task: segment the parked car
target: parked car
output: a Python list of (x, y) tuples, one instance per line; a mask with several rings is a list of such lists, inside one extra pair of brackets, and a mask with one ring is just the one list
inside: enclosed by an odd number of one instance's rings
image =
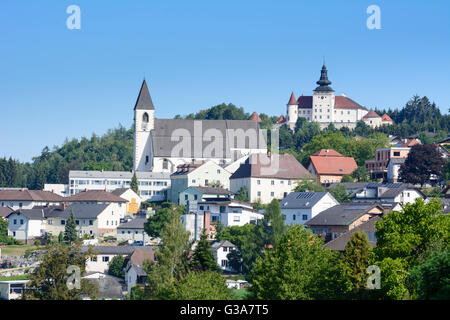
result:
[(136, 241), (131, 244), (133, 246), (143, 246), (143, 244), (144, 246), (143, 241)]

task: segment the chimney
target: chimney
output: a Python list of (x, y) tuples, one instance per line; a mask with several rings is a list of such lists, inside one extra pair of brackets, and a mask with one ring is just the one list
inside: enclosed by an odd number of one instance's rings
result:
[(206, 230), (205, 232), (208, 236), (209, 239), (210, 229), (210, 211), (205, 211), (204, 214), (204, 229)]
[(269, 157), (271, 157), (271, 152), (269, 150), (267, 153), (268, 158)]
[(67, 206), (67, 204), (66, 203), (62, 203), (61, 206), (61, 210), (64, 211), (66, 210)]
[(23, 188), (22, 187), (20, 191), (22, 191), (22, 192), (26, 190)]

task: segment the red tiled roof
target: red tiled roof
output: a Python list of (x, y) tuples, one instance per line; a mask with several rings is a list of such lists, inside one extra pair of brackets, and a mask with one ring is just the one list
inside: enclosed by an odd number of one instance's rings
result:
[(385, 113), (381, 118), (382, 118), (382, 121), (389, 121), (393, 122), (393, 121), (390, 116)]
[(407, 140), (407, 142), (402, 144), (403, 145), (398, 146), (401, 147), (411, 147), (415, 145), (421, 144), (418, 140), (414, 139), (410, 139), (412, 140)]
[(183, 164), (177, 166), (177, 170), (171, 175), (184, 175), (192, 172), (201, 166), (205, 163), (207, 163), (204, 161), (200, 161), (196, 162), (192, 162)]
[(297, 101), (296, 100), (293, 92), (292, 92), (290, 97), (290, 101), (289, 99), (288, 105), (297, 105)]
[(277, 123), (282, 123), (286, 122), (286, 120), (284, 116), (282, 115), (278, 118)]
[(314, 156), (310, 156), (310, 161), (319, 175), (329, 174), (334, 175), (339, 175), (350, 174), (358, 168), (354, 158), (350, 157), (336, 156), (316, 156), (312, 155)]
[(67, 202), (126, 202), (128, 201), (107, 191), (103, 190), (86, 190), (88, 191), (81, 192), (64, 199)]
[(261, 122), (261, 120), (259, 116), (256, 112), (257, 111), (254, 111), (251, 116), (249, 120), (255, 120), (259, 122)]
[(343, 96), (336, 96), (335, 99), (335, 108), (338, 109), (360, 109), (367, 110), (366, 108), (360, 105), (353, 100), (347, 97)]
[(315, 156), (319, 156), (334, 157), (343, 157), (343, 155), (332, 149), (322, 149), (317, 152), (311, 155)]
[(49, 191), (37, 190), (4, 190), (0, 192), (0, 200), (11, 201), (29, 201), (50, 202), (62, 202), (64, 198), (60, 196), (55, 193)]
[(375, 111), (371, 110), (361, 119), (377, 118), (381, 118), (380, 117)]

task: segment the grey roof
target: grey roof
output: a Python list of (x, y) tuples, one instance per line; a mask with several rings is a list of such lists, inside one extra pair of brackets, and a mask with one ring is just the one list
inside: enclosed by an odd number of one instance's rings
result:
[[(175, 135), (181, 138), (184, 142), (188, 141), (191, 148), (190, 153), (181, 157), (190, 158), (233, 158), (230, 148), (237, 144), (231, 133), (236, 132), (236, 135), (244, 140), (243, 133), (239, 134), (236, 130), (241, 128), (245, 132), (254, 133), (255, 138), (248, 139), (248, 145), (245, 146), (246, 149), (267, 149), (266, 142), (260, 130), (257, 120), (202, 120), (180, 119), (155, 119), (154, 128), (151, 133), (153, 145), (153, 153), (155, 157), (171, 157), (174, 149), (181, 142), (170, 139)], [(215, 130), (211, 131), (214, 138), (214, 143), (221, 147), (212, 154), (204, 153), (210, 149), (211, 141), (204, 141), (204, 133), (208, 130)], [(198, 152), (194, 152), (194, 146), (199, 145)]]
[[(378, 221), (382, 218), (378, 216), (375, 216), (358, 226), (352, 229), (338, 237), (323, 245), (331, 250), (344, 251), (346, 245), (353, 235), (355, 233), (358, 231), (363, 232), (372, 232), (372, 233), (376, 231), (375, 225), (377, 221)], [(376, 244), (376, 241), (369, 241), (369, 244), (374, 248)]]
[(440, 200), (442, 204), (442, 209), (444, 214), (448, 214), (450, 211), (450, 198), (440, 198)]
[(375, 204), (363, 203), (347, 203), (343, 204), (340, 204), (323, 211), (311, 219), (304, 223), (309, 226), (347, 226), (349, 225), (375, 207), (381, 207)]
[(211, 250), (216, 251), (220, 248), (223, 247), (236, 247), (236, 245), (227, 240), (221, 240), (223, 241), (215, 242), (211, 245)]
[(135, 110), (154, 110), (154, 106), (145, 80), (144, 78), (134, 109)]
[[(133, 172), (127, 171), (90, 171), (70, 170), (69, 175), (69, 179), (84, 178), (89, 178), (110, 179), (131, 179), (133, 175)], [(170, 174), (165, 172), (136, 172), (136, 176), (138, 180), (145, 179), (165, 179), (170, 180)]]
[(127, 191), (131, 189), (129, 188), (118, 188), (110, 192), (113, 194), (120, 197), (122, 195)]
[[(152, 251), (154, 247), (150, 246), (93, 246), (92, 248), (94, 252), (99, 254), (124, 255), (128, 255), (132, 254), (135, 250), (141, 250)], [(88, 251), (89, 247), (90, 246), (83, 246), (82, 248), (82, 252)]]
[(396, 164), (403, 164), (406, 160), (406, 158), (390, 158), (390, 159), (389, 163)]
[(20, 215), (21, 214), (31, 220), (44, 220), (49, 212), (53, 211), (55, 209), (54, 207), (50, 207), (46, 209), (42, 207), (34, 207), (31, 209), (22, 209), (16, 210), (10, 213), (5, 217), (8, 218), (12, 215), (16, 214)]
[(76, 219), (94, 219), (106, 209), (110, 204), (94, 204), (74, 203), (66, 208), (64, 211), (58, 210), (54, 210), (48, 213), (47, 217), (69, 218), (71, 212), (73, 211), (74, 215)]
[(84, 280), (86, 280), (90, 282), (98, 285), (99, 292), (98, 293), (98, 298), (101, 299), (105, 298), (106, 299), (110, 299), (114, 298), (121, 299), (123, 296), (122, 288), (122, 284), (117, 280), (113, 278), (109, 277), (104, 277), (106, 278), (94, 279), (88, 278)]
[(14, 210), (9, 207), (0, 207), (0, 217), (7, 217), (10, 213), (14, 211)]
[(365, 187), (370, 183), (368, 182), (341, 182), (337, 183), (334, 183), (330, 184), (330, 187), (334, 187), (340, 184), (342, 184), (346, 186), (347, 190), (353, 190), (360, 189)]
[[(307, 209), (311, 208), (319, 202), (328, 192), (293, 192), (288, 194), (285, 198), (281, 200), (280, 205), (281, 209)], [(333, 197), (330, 193), (329, 195), (333, 198)]]
[(124, 223), (120, 224), (117, 229), (144, 229), (144, 225), (147, 220), (146, 218), (136, 218)]

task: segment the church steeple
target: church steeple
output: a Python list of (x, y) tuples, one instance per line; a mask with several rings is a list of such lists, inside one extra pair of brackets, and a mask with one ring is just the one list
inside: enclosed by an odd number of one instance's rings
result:
[(135, 110), (154, 110), (154, 106), (145, 80), (144, 78), (134, 109)]
[(320, 81), (315, 82), (320, 86), (313, 91), (320, 92), (326, 92), (335, 91), (329, 86), (331, 83), (332, 82), (328, 80), (327, 71), (327, 69), (324, 62), (321, 71), (321, 76), (319, 80)]

